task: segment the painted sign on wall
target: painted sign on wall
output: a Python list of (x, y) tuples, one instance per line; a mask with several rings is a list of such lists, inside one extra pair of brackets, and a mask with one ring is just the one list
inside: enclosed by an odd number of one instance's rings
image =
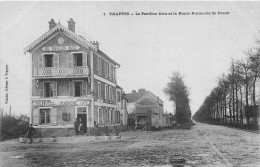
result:
[(81, 48), (78, 46), (51, 46), (49, 47), (43, 47), (42, 50), (45, 51), (66, 51), (73, 50), (71, 51), (75, 50), (79, 50)]
[(69, 99), (71, 100), (63, 99), (53, 99), (51, 100), (33, 100), (32, 103), (33, 106), (61, 106), (66, 105), (81, 106), (85, 106), (90, 104), (91, 102), (91, 100), (77, 100)]

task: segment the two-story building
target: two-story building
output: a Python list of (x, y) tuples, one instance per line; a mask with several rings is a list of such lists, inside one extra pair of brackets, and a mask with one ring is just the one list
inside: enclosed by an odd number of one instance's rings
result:
[(157, 128), (164, 127), (168, 126), (166, 121), (167, 117), (163, 112), (163, 102), (159, 97), (155, 95), (151, 92), (144, 89), (139, 89), (137, 93), (134, 89), (131, 93), (126, 94), (125, 98), (126, 98), (128, 102), (127, 107), (127, 111), (129, 115), (129, 126), (137, 126), (137, 128), (144, 128), (145, 125), (148, 130), (150, 130), (153, 126)]
[(49, 23), (49, 30), (39, 38), (24, 49), (25, 54), (30, 56), (30, 67), (31, 71), (30, 76), (31, 98), (30, 121), (35, 128), (41, 129), (43, 136), (50, 136), (54, 135), (59, 136), (74, 135), (74, 122), (77, 117), (83, 123), (85, 130), (88, 134), (93, 134), (93, 127), (97, 125), (99, 126), (106, 125), (111, 126), (120, 125), (121, 121), (124, 117), (120, 115), (120, 110), (117, 109), (117, 100), (118, 96), (122, 97), (122, 90), (117, 96), (117, 85), (116, 70), (120, 65), (99, 49), (99, 43), (96, 41), (88, 41), (75, 32), (75, 23), (72, 18), (68, 22), (68, 28), (52, 20)]

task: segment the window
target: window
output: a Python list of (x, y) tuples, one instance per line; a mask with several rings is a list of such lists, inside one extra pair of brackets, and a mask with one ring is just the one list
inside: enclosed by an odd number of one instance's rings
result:
[(104, 59), (104, 67), (105, 77), (107, 77), (107, 63)]
[(87, 108), (85, 107), (77, 107), (77, 114), (86, 114), (86, 112)]
[(121, 96), (119, 95), (121, 95), (119, 90), (118, 92), (117, 90), (117, 102), (120, 102), (121, 100)]
[(98, 120), (99, 122), (97, 123), (102, 124), (103, 124), (103, 112), (101, 108), (100, 107), (99, 111), (98, 115), (99, 113), (99, 119)]
[(105, 124), (109, 123), (108, 122), (108, 109), (106, 108), (106, 109), (102, 111), (104, 111), (103, 116), (104, 125)]
[(53, 97), (54, 93), (54, 83), (52, 82), (44, 82), (44, 97)]
[(47, 54), (49, 55), (44, 55), (45, 59), (45, 67), (53, 67), (53, 55), (51, 54)]
[(107, 77), (109, 77), (109, 63), (107, 61)]
[(101, 99), (101, 84), (102, 83), (98, 82), (98, 99)]
[(113, 75), (112, 73), (113, 77), (112, 77), (114, 81), (115, 79), (115, 67), (113, 67)]
[(113, 121), (113, 110), (110, 110), (110, 122), (112, 125)]
[(74, 66), (82, 66), (83, 62), (82, 64), (83, 60), (82, 53), (77, 53), (73, 54), (74, 56)]
[(50, 122), (50, 109), (49, 108), (47, 109), (40, 109), (40, 124), (49, 124)]
[(109, 99), (107, 98), (108, 96), (108, 87), (105, 83), (105, 99)]
[(102, 67), (101, 61), (101, 57), (98, 57), (98, 72), (100, 75)]
[(82, 96), (82, 82), (81, 81), (79, 82), (74, 82), (74, 85), (75, 95), (73, 96), (78, 97)]
[(112, 88), (113, 87), (109, 86), (109, 99), (112, 100)]

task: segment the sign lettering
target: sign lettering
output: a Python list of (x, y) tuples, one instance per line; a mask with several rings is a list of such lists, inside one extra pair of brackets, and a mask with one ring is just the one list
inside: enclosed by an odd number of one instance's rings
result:
[(74, 100), (76, 101), (70, 100), (58, 100), (54, 99), (56, 100), (36, 100), (32, 101), (32, 105), (35, 106), (58, 106), (67, 105), (82, 106), (80, 105), (84, 106), (89, 105), (91, 101), (89, 100), (85, 101), (87, 100)]
[(42, 50), (45, 51), (65, 51), (74, 50), (78, 50), (81, 48), (78, 46), (51, 46), (49, 47), (43, 47)]

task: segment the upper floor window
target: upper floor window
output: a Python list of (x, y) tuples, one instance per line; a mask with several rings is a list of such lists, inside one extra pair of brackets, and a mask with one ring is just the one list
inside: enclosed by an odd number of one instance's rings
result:
[(120, 102), (121, 100), (121, 95), (120, 91), (117, 91), (117, 102)]
[(108, 99), (108, 87), (105, 83), (105, 99)]
[(72, 53), (74, 52), (67, 54), (67, 66), (70, 67), (76, 67), (87, 66), (87, 53)]
[(97, 65), (98, 73), (100, 74), (102, 70), (102, 66), (101, 57), (98, 57), (97, 61)]
[(53, 55), (51, 54), (46, 54), (48, 55), (44, 55), (45, 63), (45, 67), (53, 67)]
[(82, 53), (77, 53), (73, 54), (74, 56), (74, 66), (82, 66), (83, 64), (83, 58)]
[(55, 82), (44, 82), (44, 97), (52, 97), (56, 95), (57, 93), (56, 94), (57, 88), (55, 87), (57, 87)]
[(80, 82), (74, 82), (74, 85), (75, 95), (73, 96), (78, 97), (82, 96), (83, 92), (82, 91), (83, 84), (82, 86), (82, 81), (78, 81)]
[(102, 83), (98, 82), (98, 99), (101, 99), (101, 84)]
[(109, 86), (109, 99), (112, 100), (112, 88), (113, 87)]
[(87, 82), (85, 81), (77, 80), (73, 80), (75, 81), (69, 82), (69, 95), (72, 96), (77, 97), (86, 96), (87, 94)]

